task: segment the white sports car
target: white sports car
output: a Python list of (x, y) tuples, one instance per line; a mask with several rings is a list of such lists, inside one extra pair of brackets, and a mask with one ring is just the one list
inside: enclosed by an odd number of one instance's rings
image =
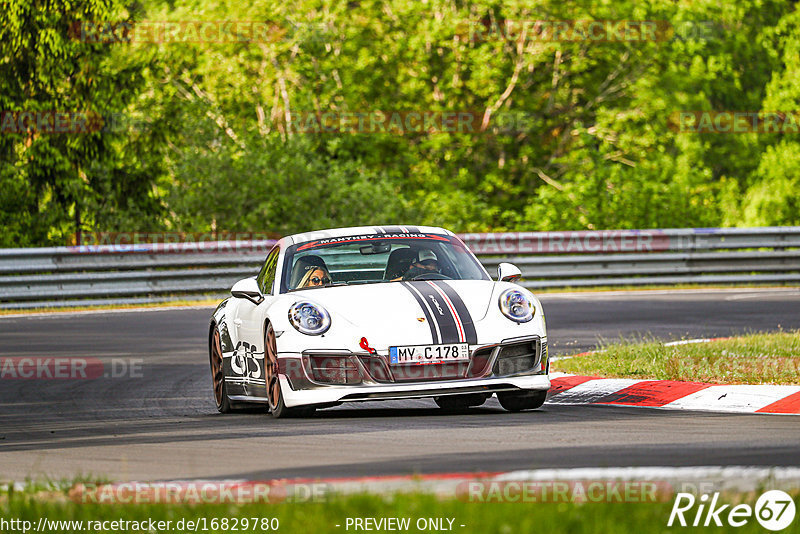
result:
[(223, 413), (257, 403), (267, 404), (274, 417), (305, 414), (345, 402), (432, 397), (442, 409), (460, 409), (482, 404), (495, 393), (505, 409), (515, 411), (541, 407), (550, 387), (545, 319), (540, 302), (532, 293), (513, 283), (521, 274), (512, 264), (500, 263), (496, 283), (455, 233), (435, 227), (383, 226), (324, 230), (284, 237), (272, 248), (257, 276), (238, 281), (213, 314), (209, 332), (210, 360), (216, 406)]

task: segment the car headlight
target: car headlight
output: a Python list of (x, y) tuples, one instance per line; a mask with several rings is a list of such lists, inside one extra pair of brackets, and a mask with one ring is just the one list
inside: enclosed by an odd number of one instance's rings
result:
[(330, 328), (331, 320), (329, 313), (322, 307), (307, 301), (303, 301), (293, 304), (290, 308), (288, 314), (289, 320), (293, 327), (300, 332), (309, 335), (320, 335), (326, 332)]
[(521, 291), (516, 289), (508, 289), (501, 294), (499, 300), (499, 306), (503, 314), (509, 319), (518, 323), (523, 323), (532, 320), (535, 313), (535, 307), (531, 298)]

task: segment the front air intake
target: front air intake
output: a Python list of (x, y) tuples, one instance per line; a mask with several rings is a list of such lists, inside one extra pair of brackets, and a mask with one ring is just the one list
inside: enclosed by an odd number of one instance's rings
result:
[(472, 363), (468, 375), (471, 378), (483, 376), (487, 371), (494, 347), (486, 347), (475, 351), (472, 356)]
[(507, 376), (527, 372), (533, 370), (538, 363), (539, 343), (538, 339), (526, 342), (507, 345), (501, 347), (496, 361), (493, 367), (493, 374), (499, 376)]
[(361, 378), (357, 366), (350, 356), (344, 355), (311, 355), (307, 357), (307, 369), (312, 380), (319, 383), (340, 385), (355, 384), (361, 382)]

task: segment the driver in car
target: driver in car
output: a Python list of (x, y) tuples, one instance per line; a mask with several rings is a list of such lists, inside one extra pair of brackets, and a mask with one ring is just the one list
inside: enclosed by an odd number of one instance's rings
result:
[(425, 249), (421, 249), (418, 254), (417, 260), (412, 263), (407, 271), (402, 277), (403, 280), (412, 280), (417, 277), (426, 274), (437, 273), (437, 274), (441, 273), (441, 269), (435, 254), (431, 250)]

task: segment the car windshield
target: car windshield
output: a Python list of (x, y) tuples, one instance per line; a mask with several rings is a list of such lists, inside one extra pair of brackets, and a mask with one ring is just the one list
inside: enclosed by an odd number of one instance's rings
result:
[(282, 292), (328, 286), (392, 282), (416, 280), (490, 280), (480, 264), (458, 239), (447, 235), (431, 234), (377, 234), (362, 236), (349, 236), (316, 240), (291, 246), (287, 249), (281, 284)]

